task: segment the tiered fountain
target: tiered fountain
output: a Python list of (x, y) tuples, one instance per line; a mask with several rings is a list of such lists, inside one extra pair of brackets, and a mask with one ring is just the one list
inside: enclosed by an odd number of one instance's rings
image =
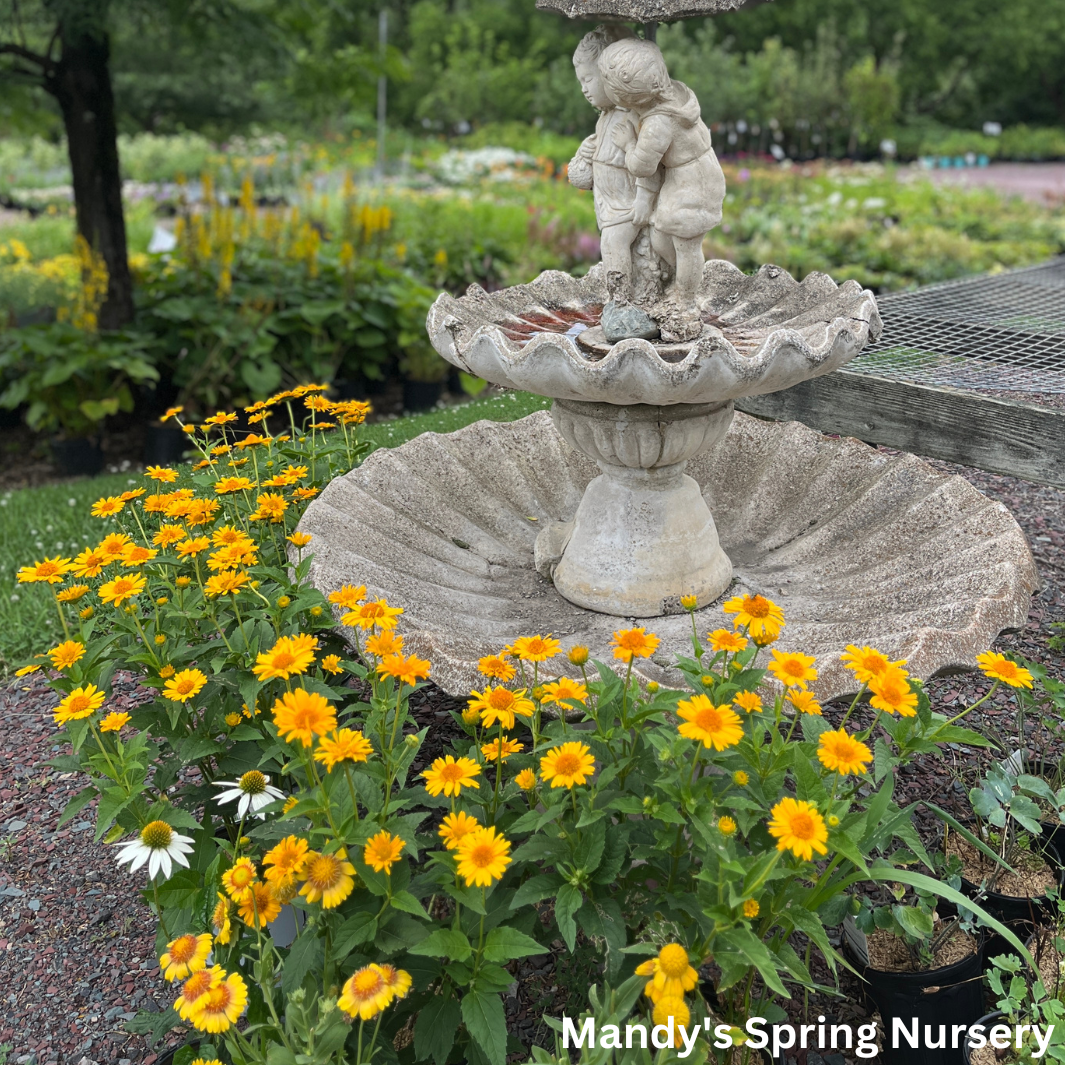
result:
[[(919, 461), (806, 430), (733, 415), (735, 398), (780, 390), (845, 365), (882, 329), (874, 296), (857, 283), (813, 273), (800, 282), (770, 264), (749, 277), (726, 261), (703, 262), (702, 239), (720, 220), (726, 186), (693, 92), (670, 77), (651, 31), (655, 22), (735, 8), (742, 0), (537, 0), (572, 17), (644, 22), (643, 36), (614, 20), (587, 33), (574, 56), (575, 71), (599, 121), (569, 166), (569, 181), (593, 192), (604, 260), (581, 279), (550, 270), (531, 283), (490, 294), (475, 285), (460, 299), (441, 294), (427, 318), (432, 344), (451, 364), (495, 384), (552, 398), (552, 410), (509, 424), (480, 423), (444, 438), (430, 433), (394, 451), (378, 451), (359, 469), (335, 481), (309, 509), (301, 526), (314, 535), (314, 579), (325, 592), (351, 580), (404, 606), (408, 645), (433, 659), (436, 682), (460, 692), (476, 680), (476, 661), (522, 633), (550, 631), (603, 657), (618, 619), (654, 619), (663, 654), (643, 669), (649, 679), (668, 680), (669, 663), (691, 633), (680, 598), (695, 595), (703, 631), (723, 623), (717, 602), (728, 589), (763, 592), (782, 603), (790, 621), (780, 645), (835, 658), (847, 643), (873, 642), (921, 675), (969, 663), (1002, 628), (1023, 624), (1037, 577), (1025, 539), (1010, 515), (959, 478), (944, 478)], [(846, 673), (827, 661), (817, 689), (823, 697), (846, 691)]]

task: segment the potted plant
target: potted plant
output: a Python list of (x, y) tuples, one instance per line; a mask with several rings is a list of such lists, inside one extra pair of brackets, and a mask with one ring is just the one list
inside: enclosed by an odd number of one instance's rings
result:
[[(982, 986), (979, 979), (983, 965), (983, 936), (971, 911), (962, 909), (945, 918), (937, 910), (937, 897), (920, 888), (910, 894), (900, 885), (879, 885), (875, 894), (862, 896), (857, 916), (845, 924), (845, 943), (867, 985), (867, 992), (881, 1014), (885, 1030), (890, 1031), (896, 1017), (909, 1028), (916, 1018), (921, 1032), (928, 1025), (973, 1024), (984, 1010)], [(881, 1053), (883, 1061), (922, 1065), (961, 1065), (961, 1051), (948, 1045), (938, 1048), (923, 1046), (894, 1050), (886, 1044)]]
[(29, 327), (0, 335), (0, 377), (9, 382), (0, 395), (0, 406), (11, 409), (26, 404), (25, 422), (32, 429), (53, 434), (53, 455), (60, 472), (66, 475), (92, 475), (104, 465), (98, 435), (106, 416), (133, 409), (131, 383), (154, 382), (159, 377), (142, 343), (120, 333), (100, 335), (87, 332), (68, 324), (59, 324)]

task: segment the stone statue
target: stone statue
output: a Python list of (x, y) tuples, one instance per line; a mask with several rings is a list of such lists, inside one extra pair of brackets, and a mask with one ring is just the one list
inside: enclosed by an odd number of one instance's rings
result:
[[(602, 256), (612, 300), (604, 309), (603, 328), (609, 342), (633, 335), (672, 343), (696, 340), (703, 328), (696, 301), (704, 262), (701, 243), (706, 233), (720, 222), (725, 183), (694, 93), (682, 83), (671, 79), (658, 46), (618, 26), (603, 26), (584, 37), (574, 56), (574, 65), (586, 99), (601, 111), (595, 134), (584, 141), (570, 165), (571, 183), (594, 191), (597, 220), (602, 233)], [(641, 248), (640, 236), (648, 232), (652, 254)], [(672, 276), (672, 283), (660, 299), (661, 283)]]

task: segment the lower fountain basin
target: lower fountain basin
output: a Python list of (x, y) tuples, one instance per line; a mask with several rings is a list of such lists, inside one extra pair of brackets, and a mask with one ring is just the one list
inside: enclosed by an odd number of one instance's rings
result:
[[(737, 413), (726, 434), (686, 465), (716, 520), (721, 546), (734, 565), (733, 584), (719, 599), (695, 614), (700, 634), (730, 624), (720, 608), (724, 597), (745, 592), (765, 594), (783, 607), (788, 623), (776, 647), (817, 655), (820, 678), (811, 687), (823, 699), (851, 692), (855, 684), (838, 659), (847, 644), (872, 644), (893, 658), (905, 658), (916, 677), (970, 667), (1001, 631), (1024, 625), (1038, 576), (1025, 536), (1005, 506), (986, 498), (962, 478), (941, 475), (913, 456), (885, 454), (855, 440), (826, 437), (799, 424), (764, 422)], [(313, 535), (311, 579), (324, 594), (350, 582), (405, 609), (399, 624), (407, 649), (431, 660), (433, 681), (460, 696), (484, 685), (476, 661), (522, 635), (551, 632), (564, 646), (587, 645), (593, 657), (611, 662), (610, 638), (626, 619), (585, 609), (566, 600), (536, 568), (536, 537), (551, 522), (570, 522), (599, 466), (566, 443), (544, 411), (512, 423), (480, 422), (448, 435), (428, 433), (398, 448), (377, 451), (359, 468), (333, 481), (307, 509), (299, 529)], [(638, 661), (635, 673), (663, 684), (679, 683), (673, 655), (690, 652), (691, 621), (685, 613), (639, 622), (662, 639), (654, 659)], [(544, 665), (542, 674), (576, 672), (562, 656)]]

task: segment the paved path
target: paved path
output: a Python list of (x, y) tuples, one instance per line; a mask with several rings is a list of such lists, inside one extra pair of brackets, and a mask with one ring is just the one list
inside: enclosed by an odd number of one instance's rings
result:
[(1065, 206), (1065, 163), (1012, 163), (1004, 162), (982, 167), (923, 170), (914, 167), (914, 172), (929, 178), (937, 184), (953, 184), (971, 187), (993, 187), (1007, 194), (1012, 193), (1042, 204)]

